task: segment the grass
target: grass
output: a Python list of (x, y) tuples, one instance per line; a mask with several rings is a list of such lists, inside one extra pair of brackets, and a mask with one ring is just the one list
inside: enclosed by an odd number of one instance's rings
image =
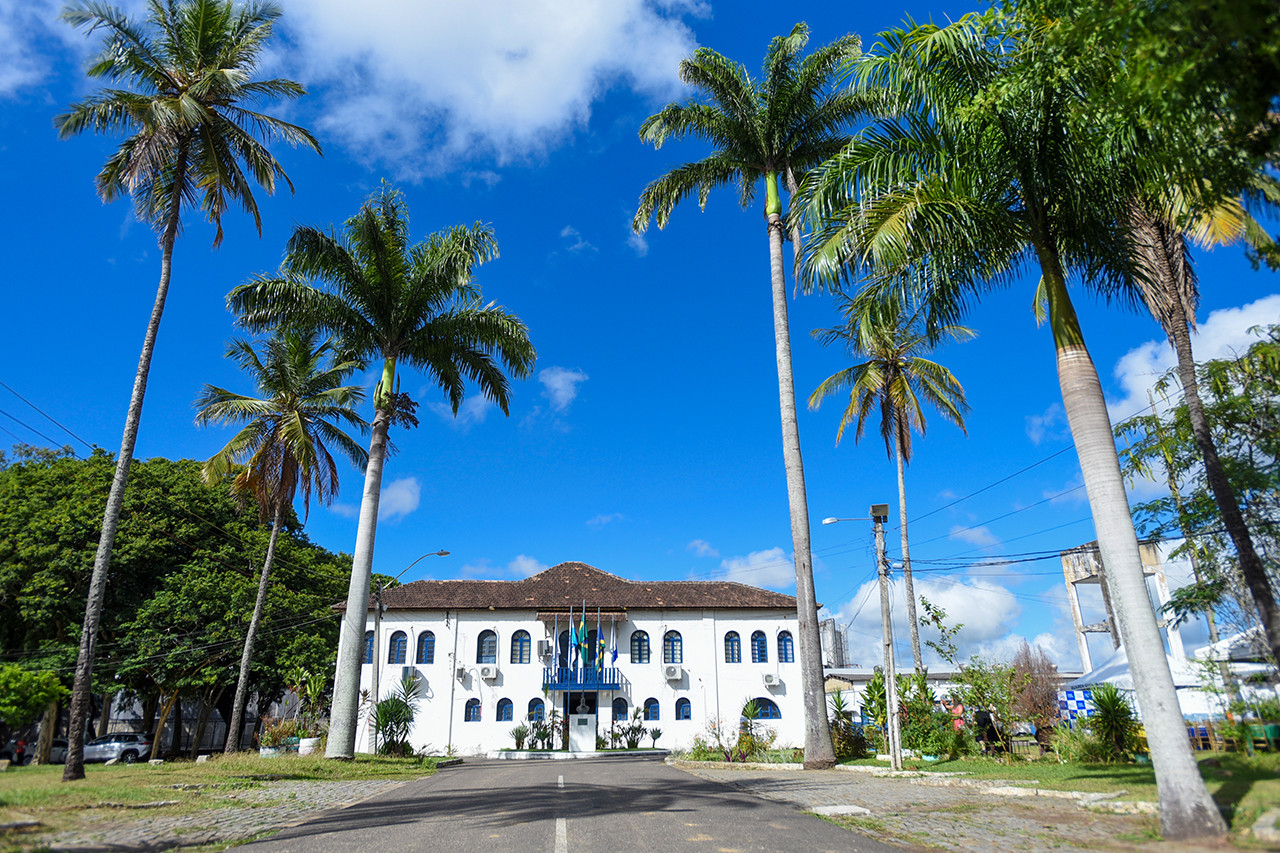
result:
[[(1106, 793), (1124, 792), (1123, 799), (1155, 802), (1159, 800), (1152, 765), (1063, 764), (1052, 759), (1006, 762), (998, 759), (973, 757), (940, 762), (904, 761), (904, 768), (926, 772), (963, 773), (970, 779), (1006, 780), (1015, 785), (1048, 789)], [(1280, 806), (1280, 753), (1259, 753), (1252, 757), (1237, 753), (1202, 753), (1198, 756), (1201, 775), (1209, 791), (1226, 816), (1235, 833), (1246, 831), (1265, 810)], [(887, 762), (865, 759), (845, 763), (851, 764), (887, 767)]]
[[(353, 761), (326, 760), (322, 755), (265, 759), (249, 752), (233, 756), (218, 756), (207, 762), (177, 761), (154, 766), (144, 763), (129, 765), (86, 765), (86, 779), (63, 784), (61, 765), (17, 768), (0, 774), (0, 823), (32, 819), (39, 821), (44, 832), (73, 828), (90, 819), (172, 815), (232, 805), (244, 807), (249, 804), (229, 798), (236, 791), (261, 787), (264, 782), (280, 780), (330, 781), (420, 778), (435, 772), (435, 759), (397, 759), (381, 756), (358, 755)], [(19, 840), (17, 833), (0, 831), (0, 851)], [(172, 801), (176, 803), (136, 811), (141, 805)]]

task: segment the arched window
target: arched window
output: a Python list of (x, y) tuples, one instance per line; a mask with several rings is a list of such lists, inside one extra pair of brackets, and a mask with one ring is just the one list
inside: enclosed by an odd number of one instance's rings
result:
[(783, 630), (778, 636), (778, 658), (781, 663), (794, 663), (794, 644), (792, 634), (788, 631)]
[(679, 632), (673, 630), (668, 632), (664, 635), (663, 646), (663, 664), (679, 664), (683, 662), (682, 645), (682, 638)]
[(645, 700), (643, 707), (643, 719), (647, 721), (655, 721), (659, 720), (659, 704), (657, 698), (649, 698)]
[(544, 703), (541, 699), (535, 698), (529, 702), (527, 717), (530, 722), (542, 722), (545, 717)]
[(675, 708), (675, 720), (692, 720), (690, 699), (682, 698), (677, 700)]
[(628, 718), (628, 705), (626, 699), (620, 697), (614, 699), (612, 705), (612, 719), (615, 721), (626, 721)]
[(513, 704), (509, 698), (503, 698), (498, 701), (496, 713), (496, 720), (500, 722), (507, 722), (512, 721), (513, 715)]
[(779, 708), (775, 702), (768, 698), (762, 697), (756, 697), (755, 702), (759, 712), (758, 719), (765, 720), (772, 720), (781, 719), (781, 713)]
[(419, 664), (434, 664), (434, 658), (435, 638), (433, 632), (429, 631), (424, 631), (419, 637), (417, 644), (416, 662)]
[(531, 660), (531, 643), (530, 634), (524, 630), (518, 630), (512, 636), (511, 642), (510, 661), (513, 664), (528, 664)]
[(647, 632), (638, 629), (631, 636), (630, 644), (631, 664), (646, 664), (650, 662), (650, 651), (649, 638)]
[(741, 663), (741, 643), (739, 634), (735, 631), (731, 631), (725, 634), (725, 663)]
[(561, 632), (557, 642), (557, 666), (562, 667), (568, 667), (570, 655), (569, 642), (569, 631), (566, 630)]
[(371, 664), (373, 661), (373, 655), (374, 635), (373, 631), (367, 631), (365, 635), (365, 647), (363, 659), (363, 664)]
[(486, 630), (480, 633), (477, 643), (477, 663), (484, 664), (495, 664), (497, 656), (497, 637), (495, 632), (491, 630)]
[(389, 642), (387, 664), (404, 664), (406, 661), (407, 647), (407, 635), (402, 631), (397, 631), (392, 634)]
[(599, 635), (597, 630), (589, 630), (584, 643), (583, 651), (585, 660), (585, 665), (594, 667), (599, 653)]
[(479, 699), (472, 698), (468, 700), (465, 706), (464, 718), (464, 722), (477, 722), (481, 720), (481, 705)]
[(751, 642), (751, 657), (753, 663), (768, 663), (767, 639), (765, 634), (761, 631), (756, 631), (752, 633)]

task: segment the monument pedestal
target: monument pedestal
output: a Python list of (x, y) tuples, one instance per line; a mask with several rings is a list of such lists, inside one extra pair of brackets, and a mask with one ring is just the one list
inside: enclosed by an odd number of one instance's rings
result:
[(596, 752), (596, 714), (574, 714), (569, 716), (569, 752)]

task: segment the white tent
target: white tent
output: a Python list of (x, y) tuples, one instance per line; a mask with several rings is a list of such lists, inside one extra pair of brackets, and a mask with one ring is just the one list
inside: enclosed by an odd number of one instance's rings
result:
[(1247, 630), (1221, 639), (1216, 643), (1197, 649), (1192, 656), (1201, 660), (1237, 662), (1266, 662), (1268, 655), (1265, 636), (1260, 625)]
[[(1134, 683), (1126, 651), (1123, 645), (1114, 651), (1112, 656), (1096, 668), (1064, 686), (1067, 689), (1085, 688), (1105, 683), (1112, 684), (1122, 690), (1134, 691)], [(1194, 668), (1166, 654), (1175, 687), (1180, 688), (1197, 688), (1203, 686), (1204, 679)]]

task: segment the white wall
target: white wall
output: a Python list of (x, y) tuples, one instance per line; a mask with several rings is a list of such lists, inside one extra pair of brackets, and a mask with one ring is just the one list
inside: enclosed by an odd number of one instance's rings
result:
[[(750, 698), (768, 697), (777, 704), (783, 717), (765, 722), (778, 733), (777, 746), (803, 745), (803, 715), (799, 663), (779, 663), (778, 632), (789, 630), (798, 655), (797, 618), (774, 611), (692, 611), (632, 610), (627, 621), (617, 621), (618, 668), (631, 685), (629, 691), (599, 693), (599, 730), (607, 732), (612, 716), (612, 702), (618, 695), (627, 700), (629, 713), (651, 696), (659, 701), (659, 720), (645, 724), (663, 730), (657, 746), (674, 749), (687, 748), (716, 716), (735, 727), (742, 705)], [(542, 694), (543, 662), (537, 655), (538, 640), (552, 640), (553, 625), (538, 622), (533, 611), (391, 611), (383, 616), (377, 655), (380, 660), (380, 693), (384, 697), (400, 682), (402, 665), (386, 663), (393, 633), (404, 630), (408, 638), (406, 664), (415, 667), (422, 680), (423, 694), (411, 739), (413, 746), (443, 752), (450, 744), (460, 754), (478, 754), (515, 745), (509, 730), (525, 719), (530, 699), (541, 698), (546, 709), (563, 709), (563, 693)], [(492, 681), (479, 679), (477, 659), (478, 636), (487, 628), (498, 633), (498, 677)], [(680, 631), (683, 642), (683, 678), (671, 682), (663, 678), (663, 637), (668, 630)], [(531, 664), (510, 664), (511, 636), (521, 628), (531, 635)], [(630, 637), (636, 629), (649, 633), (651, 662), (637, 665), (630, 658)], [(414, 664), (418, 638), (425, 629), (435, 634), (435, 655), (433, 664)], [(729, 664), (724, 661), (724, 634), (736, 629), (742, 642), (742, 663)], [(751, 663), (750, 636), (760, 629), (767, 637), (768, 663)], [(481, 721), (464, 723), (465, 704), (472, 697), (481, 701)], [(504, 697), (513, 701), (513, 720), (496, 721), (497, 702)], [(369, 751), (371, 742), (366, 718), (358, 729), (356, 750)], [(677, 698), (690, 699), (692, 720), (675, 720)], [(371, 689), (373, 665), (362, 665), (362, 689)], [(782, 686), (766, 687), (762, 681), (765, 672), (780, 675)], [(603, 631), (608, 642), (611, 622), (605, 617)], [(466, 669), (462, 678), (455, 677), (458, 667)]]

